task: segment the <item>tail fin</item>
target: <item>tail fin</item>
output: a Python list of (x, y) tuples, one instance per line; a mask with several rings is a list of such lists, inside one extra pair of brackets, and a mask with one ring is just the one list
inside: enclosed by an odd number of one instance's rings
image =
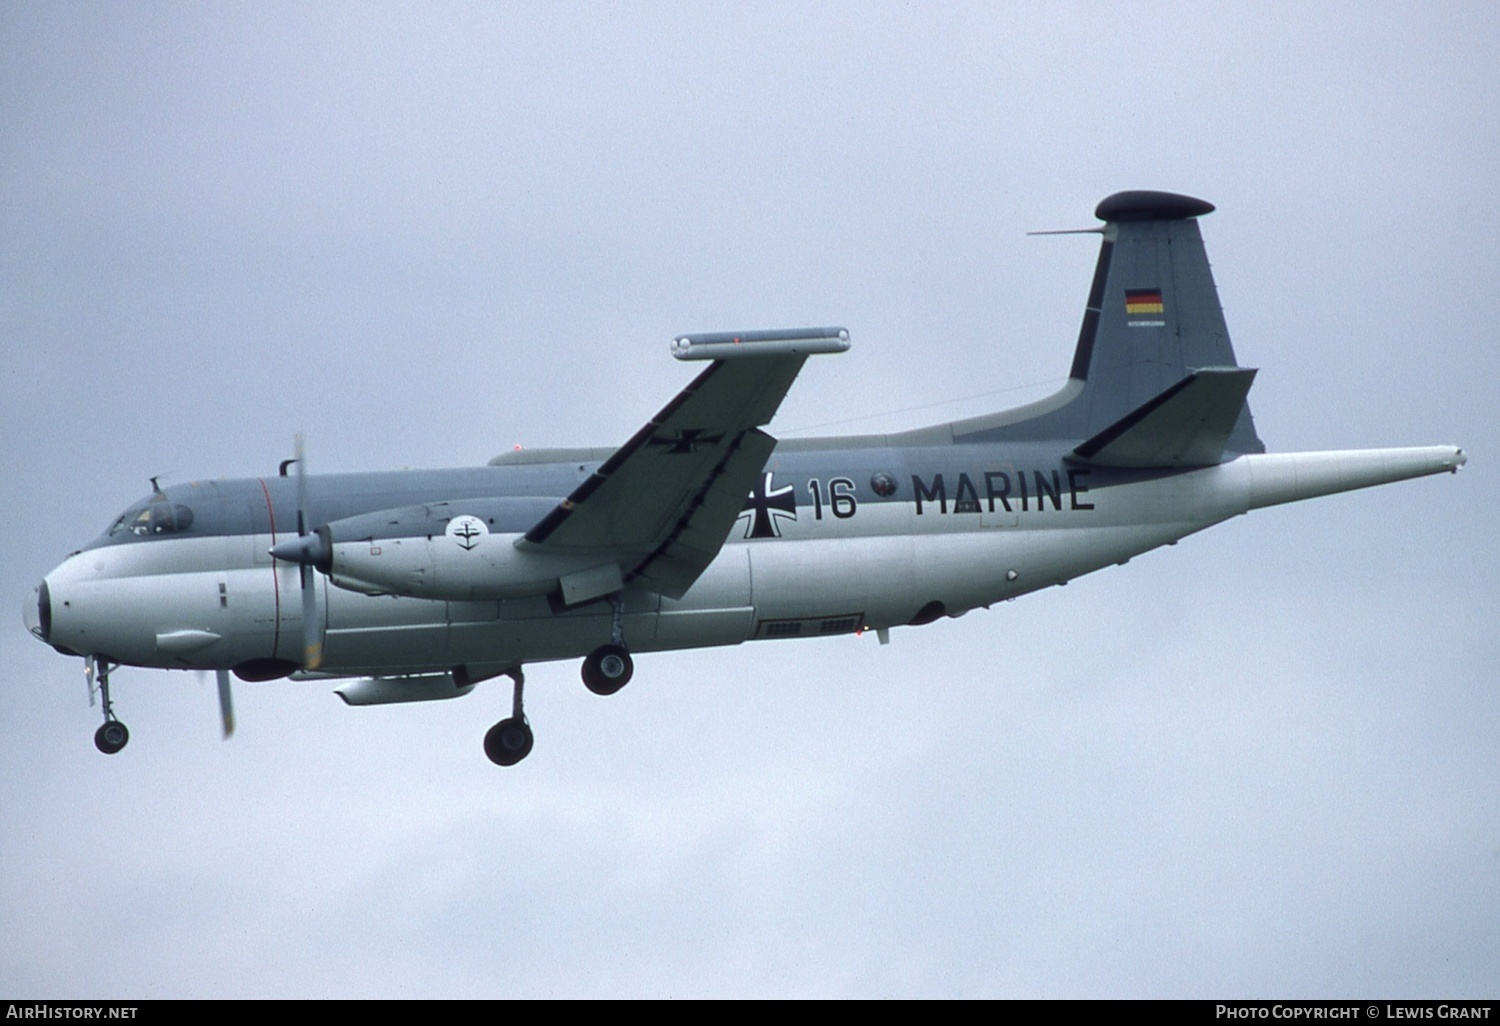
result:
[[(1134, 191), (1114, 194), (1097, 205), (1096, 216), (1105, 222), (1098, 259), (1067, 386), (1053, 397), (1020, 409), (952, 424), (955, 441), (1089, 439), (1121, 424), (1199, 371), (1233, 369), (1237, 365), (1196, 218), (1215, 209), (1210, 203), (1187, 196), (1160, 192)], [(1224, 454), (1265, 452), (1242, 396), (1228, 432), (1217, 430)]]

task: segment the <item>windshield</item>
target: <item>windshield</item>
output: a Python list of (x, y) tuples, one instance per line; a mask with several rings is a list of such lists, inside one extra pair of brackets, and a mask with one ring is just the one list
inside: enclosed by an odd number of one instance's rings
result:
[(134, 507), (123, 514), (114, 522), (107, 533), (111, 537), (128, 534), (144, 537), (183, 532), (193, 524), (193, 514), (190, 508), (184, 505), (167, 502), (164, 498), (159, 498), (142, 507)]

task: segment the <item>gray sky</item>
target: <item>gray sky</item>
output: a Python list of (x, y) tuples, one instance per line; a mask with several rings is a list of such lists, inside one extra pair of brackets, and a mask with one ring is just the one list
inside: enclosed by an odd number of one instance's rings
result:
[[(1500, 18), (1493, 5), (1253, 5), (1233, 14), (1154, 5), (723, 5), (41, 5), (0, 2), (0, 437), (12, 526), (0, 539), (13, 620), (0, 634), (0, 992), (44, 996), (1046, 995), (1493, 996), (1500, 971), (1500, 699), (1493, 449), (1496, 433)], [(510, 706), (504, 684), (432, 706), (350, 709), (316, 684), (239, 685), (237, 737), (219, 741), (212, 682), (184, 673), (120, 670), (113, 690), (133, 743), (112, 760), (95, 753), (81, 667), (29, 639), (18, 614), (35, 581), (162, 475), (164, 481), (270, 473), (305, 430), (316, 471), (475, 464), (514, 444), (618, 444), (691, 377), (666, 349), (679, 331), (840, 323), (853, 331), (851, 353), (809, 362), (772, 431), (900, 429), (1045, 395), (1065, 377), (1096, 251), (1093, 237), (1025, 237), (1026, 230), (1091, 226), (1097, 200), (1127, 187), (1181, 190), (1219, 205), (1202, 225), (1241, 363), (1262, 368), (1250, 401), (1273, 450), (1458, 442), (1474, 457), (1464, 473), (1260, 512), (1121, 567), (988, 611), (893, 635), (642, 656), (632, 685), (610, 700), (583, 691), (574, 663), (537, 666), (528, 676), (536, 752), (509, 773), (483, 759), (482, 732)]]

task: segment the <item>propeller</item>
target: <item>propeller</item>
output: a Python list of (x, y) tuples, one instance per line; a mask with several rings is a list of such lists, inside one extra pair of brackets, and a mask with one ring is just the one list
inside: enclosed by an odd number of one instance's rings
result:
[(217, 681), (218, 696), (223, 732), (223, 737), (226, 741), (234, 734), (235, 724), (231, 687), (230, 674), (227, 669), (220, 668), (215, 670)]
[(299, 432), (295, 438), (298, 550), (302, 558), (296, 559), (300, 566), (303, 637), (303, 667), (307, 670), (315, 670), (321, 665), (323, 628), (317, 596), (315, 568), (306, 555), (315, 543), (307, 524), (307, 506), (306, 461), (303, 435)]
[(322, 663), (324, 627), (321, 605), (318, 600), (316, 570), (328, 571), (330, 567), (331, 546), (326, 529), (322, 532), (309, 530), (308, 517), (306, 461), (303, 436), (298, 433), (295, 448), (297, 511), (297, 538), (277, 543), (269, 552), (276, 559), (299, 563), (300, 569), (303, 634), (303, 669), (315, 671)]
[(223, 738), (227, 740), (234, 734), (235, 724), (229, 670), (221, 668), (216, 670), (219, 703), (223, 730)]

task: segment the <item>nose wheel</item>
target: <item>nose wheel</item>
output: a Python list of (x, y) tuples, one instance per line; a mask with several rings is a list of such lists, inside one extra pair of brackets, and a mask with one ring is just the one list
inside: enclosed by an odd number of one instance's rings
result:
[(121, 721), (111, 719), (99, 727), (94, 736), (94, 743), (100, 752), (107, 755), (117, 754), (129, 741), (129, 731)]
[(484, 749), (487, 756), (496, 765), (507, 767), (517, 764), (531, 752), (535, 738), (524, 714), (523, 703), (524, 672), (518, 667), (509, 673), (514, 682), (512, 715), (491, 727), (484, 737)]
[(109, 689), (110, 666), (106, 659), (89, 657), (86, 662), (86, 676), (89, 680), (91, 698), (95, 684), (101, 696), (104, 722), (95, 733), (94, 742), (100, 752), (107, 755), (116, 754), (125, 747), (129, 739), (129, 732), (126, 725), (114, 717)]
[(530, 753), (534, 740), (533, 732), (524, 718), (510, 717), (495, 724), (486, 734), (483, 747), (489, 759), (497, 765), (506, 767), (515, 765)]

